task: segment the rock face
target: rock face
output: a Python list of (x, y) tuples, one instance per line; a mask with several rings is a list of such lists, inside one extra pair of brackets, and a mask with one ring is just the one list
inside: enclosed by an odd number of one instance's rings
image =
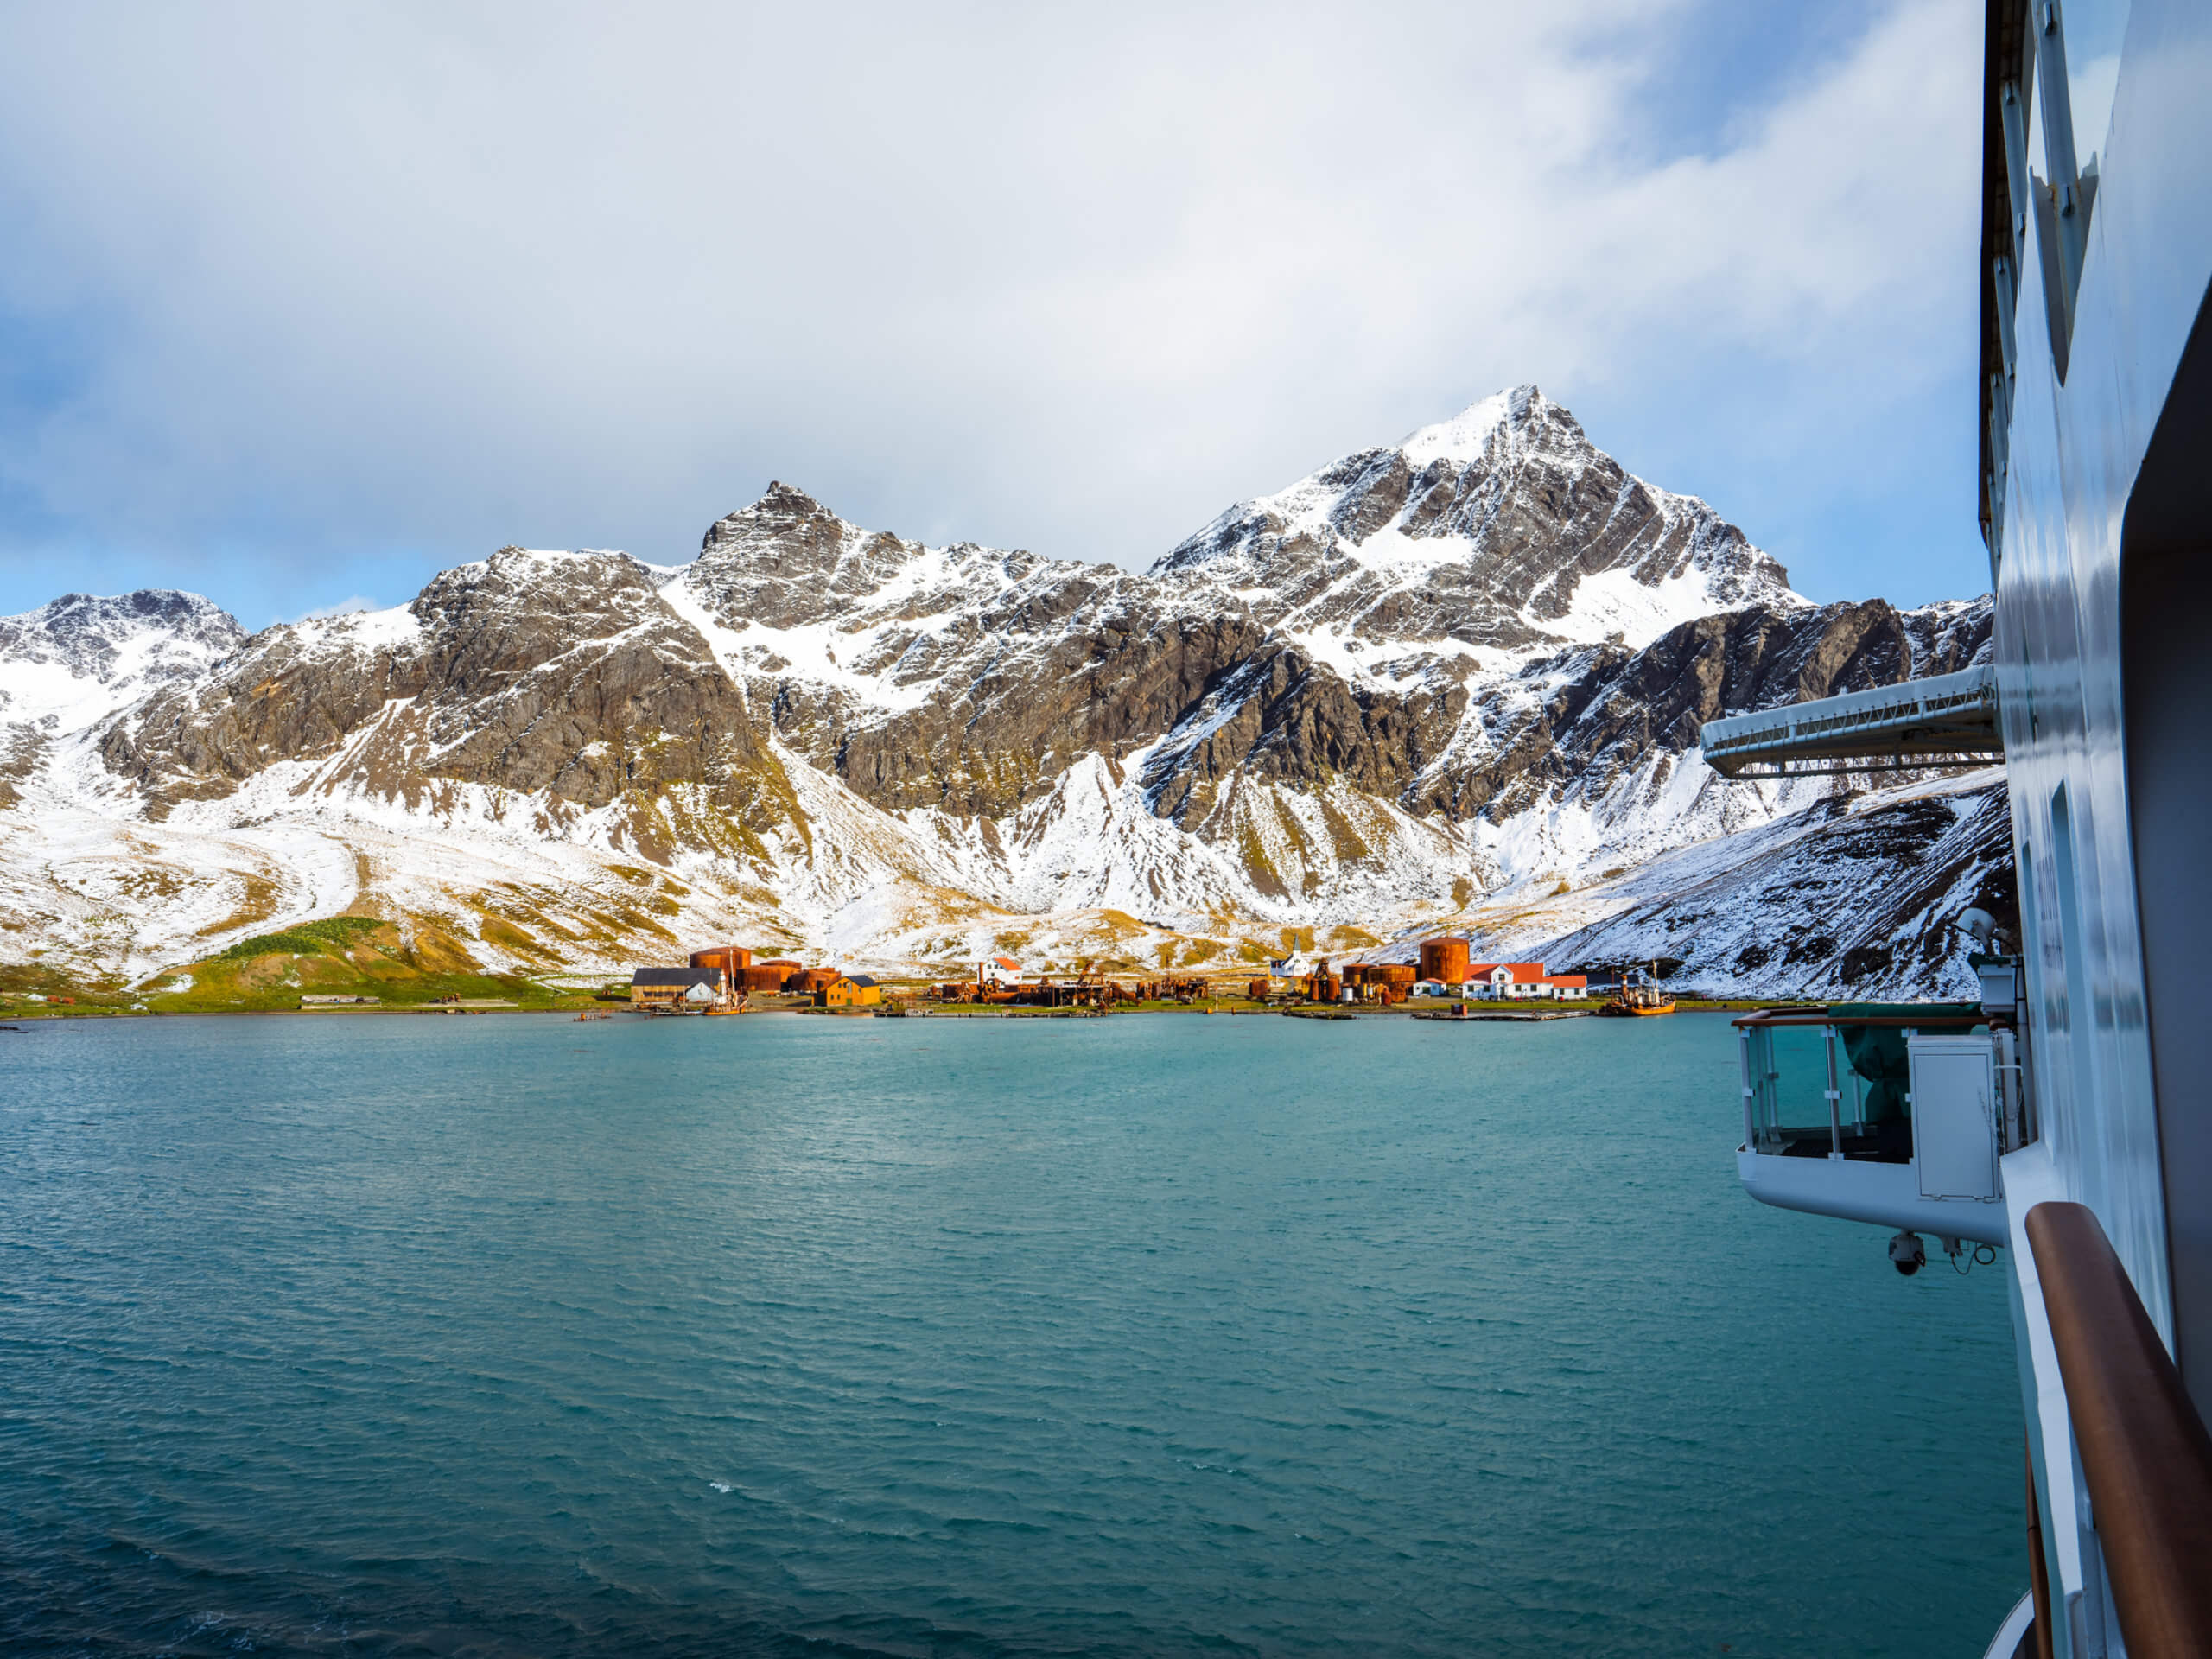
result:
[(1672, 761), (1696, 747), (1702, 723), (1734, 712), (1816, 698), (1961, 668), (1986, 651), (1993, 614), (1987, 603), (1937, 606), (1904, 613), (1878, 601), (1781, 610), (1758, 606), (1681, 624), (1641, 651), (1607, 646), (1535, 663), (1517, 677), (1541, 686), (1571, 673), (1532, 715), (1515, 722), (1515, 710), (1526, 705), (1501, 694), (1497, 725), (1515, 734), (1495, 761), (1449, 781), (1453, 798), (1434, 802), (1440, 810), (1477, 810), (1495, 819), (1531, 807), (1549, 793), (1589, 796), (1652, 760)]
[(1156, 569), (1239, 594), (1269, 626), (1302, 632), (1322, 629), (1380, 643), (1441, 641), (1516, 650), (1591, 638), (1591, 632), (1640, 633), (1688, 599), (1694, 613), (1790, 599), (1786, 571), (1701, 501), (1669, 493), (1632, 476), (1592, 445), (1572, 416), (1529, 385), (1483, 400), (1452, 420), (1420, 429), (1396, 446), (1347, 456), (1275, 495), (1239, 504), (1168, 554)]
[[(503, 550), (439, 575), (407, 607), (245, 632), (207, 602), (177, 594), (67, 601), (0, 623), (0, 695), (38, 709), (0, 748), (0, 805), (34, 795), (109, 822), (233, 836), (281, 822), (352, 846), (368, 835), (439, 850), (499, 845), (499, 860), (632, 859), (734, 906), (726, 925), (855, 944), (879, 962), (912, 961), (1041, 928), (1118, 946), (1253, 953), (1281, 925), (1385, 931), (1537, 884), (1569, 885), (1820, 806), (1834, 785), (1726, 784), (1694, 761), (1699, 723), (1722, 714), (1958, 667), (1986, 646), (1986, 601), (1898, 611), (1879, 601), (1815, 607), (1788, 589), (1785, 572), (1707, 506), (1628, 475), (1560, 408), (1527, 386), (1229, 511), (1142, 574), (962, 543), (939, 549), (857, 527), (785, 483), (711, 524), (689, 565), (651, 566), (622, 553)], [(531, 913), (563, 940), (604, 935), (610, 961), (629, 922), (550, 920), (569, 874), (537, 894)], [(429, 851), (359, 861), (423, 900)]]
[(966, 816), (1000, 817), (1043, 796), (1072, 762), (1093, 753), (1120, 761), (1168, 729), (1217, 677), (1263, 647), (1265, 632), (1240, 607), (1176, 605), (1145, 578), (1120, 570), (963, 544), (938, 550), (846, 524), (803, 493), (774, 483), (760, 502), (717, 521), (681, 584), (690, 604), (729, 638), (727, 651), (779, 737), (874, 804), (894, 810), (930, 806)]
[(743, 697), (693, 628), (664, 602), (649, 570), (622, 553), (543, 554), (507, 547), (486, 561), (442, 573), (404, 610), (275, 628), (256, 637), (215, 672), (158, 693), (102, 730), (99, 750), (109, 768), (137, 783), (156, 813), (184, 799), (220, 798), (274, 763), (347, 760), (343, 780), (420, 805), (440, 779), (475, 783), (591, 809), (607, 805), (629, 790), (680, 781), (709, 784), (721, 804), (741, 809), (751, 798), (735, 781), (769, 762), (748, 719)]
[(68, 594), (30, 613), (0, 619), (0, 810), (21, 804), (22, 786), (42, 767), (54, 737), (138, 696), (202, 672), (245, 641), (246, 632), (233, 618), (200, 596), (172, 590), (144, 590), (111, 598)]
[[(200, 596), (173, 590), (143, 590), (113, 598), (68, 594), (29, 613), (0, 619), (0, 660), (13, 664), (41, 664), (60, 669), (73, 677), (111, 686), (132, 675), (148, 683), (195, 671), (243, 643), (247, 634), (235, 619)], [(0, 715), (11, 711), (13, 698), (0, 703)], [(0, 697), (10, 696), (7, 688), (0, 687)]]

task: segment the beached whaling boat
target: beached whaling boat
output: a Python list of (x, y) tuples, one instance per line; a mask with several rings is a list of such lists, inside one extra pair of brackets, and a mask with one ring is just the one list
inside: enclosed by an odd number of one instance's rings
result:
[(1600, 1014), (1616, 1017), (1645, 1017), (1670, 1014), (1677, 1011), (1675, 998), (1658, 983), (1655, 964), (1650, 971), (1639, 967), (1624, 970), (1618, 985), (1597, 1011)]

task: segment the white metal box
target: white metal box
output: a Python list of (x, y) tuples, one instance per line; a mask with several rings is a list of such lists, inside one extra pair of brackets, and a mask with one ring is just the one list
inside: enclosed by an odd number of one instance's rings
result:
[(1915, 1159), (1923, 1198), (1987, 1199), (1997, 1196), (1997, 1097), (1993, 1046), (1990, 1035), (1985, 1034), (1952, 1036), (1915, 1036), (1908, 1040)]

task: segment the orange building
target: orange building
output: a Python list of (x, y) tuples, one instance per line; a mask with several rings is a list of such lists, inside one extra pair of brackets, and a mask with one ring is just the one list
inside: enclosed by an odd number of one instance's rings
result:
[(871, 977), (865, 976), (840, 976), (815, 992), (816, 1006), (823, 1007), (849, 1007), (877, 1005), (882, 1001), (880, 989)]
[(1459, 985), (1471, 977), (1469, 942), (1464, 938), (1446, 936), (1423, 941), (1420, 948), (1419, 978), (1452, 986)]
[(746, 948), (729, 945), (715, 947), (690, 953), (689, 963), (690, 967), (715, 969), (727, 975), (735, 983), (742, 971), (752, 964), (753, 953)]

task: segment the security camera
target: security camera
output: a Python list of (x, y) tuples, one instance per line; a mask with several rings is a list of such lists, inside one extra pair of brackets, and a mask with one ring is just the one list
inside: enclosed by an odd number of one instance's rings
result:
[(1917, 1234), (1909, 1230), (1897, 1232), (1889, 1242), (1889, 1258), (1901, 1275), (1912, 1276), (1925, 1264), (1926, 1255), (1923, 1243)]

